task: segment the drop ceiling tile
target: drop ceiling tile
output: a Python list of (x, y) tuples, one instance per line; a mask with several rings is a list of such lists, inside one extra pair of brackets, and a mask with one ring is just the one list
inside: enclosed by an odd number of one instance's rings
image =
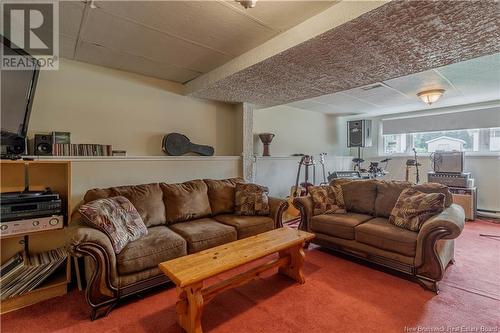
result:
[(424, 90), (437, 89), (445, 89), (449, 95), (450, 94), (453, 93), (454, 88), (450, 85), (448, 81), (436, 72), (432, 70), (426, 71), (409, 75), (400, 77), (393, 79), (384, 81), (384, 83), (393, 88), (410, 97), (416, 96), (416, 94)]
[(299, 101), (288, 104), (289, 106), (306, 110), (321, 112), (327, 114), (341, 114), (346, 112), (346, 110), (337, 107), (333, 105), (325, 104), (309, 100), (304, 100), (306, 101)]
[(374, 106), (380, 108), (409, 103), (412, 99), (415, 100), (417, 96), (411, 98), (407, 96), (396, 90), (382, 84), (375, 84), (353, 89), (342, 92), (344, 94), (367, 104), (373, 108)]
[(321, 96), (311, 99), (311, 101), (316, 101), (322, 103), (331, 105), (337, 109), (341, 110), (344, 112), (354, 112), (358, 113), (368, 109), (372, 109), (376, 107), (375, 105), (362, 101), (342, 92), (328, 95)]
[(494, 99), (500, 99), (500, 53), (483, 57), (439, 68), (437, 71), (447, 78), (459, 90), (466, 96), (476, 96), (477, 98), (493, 100)]
[(111, 50), (104, 47), (86, 42), (79, 42), (75, 59), (81, 61), (101, 66), (113, 68), (132, 72), (144, 75), (182, 83), (197, 77), (200, 73), (176, 67), (163, 63), (159, 63), (143, 58)]
[(68, 59), (74, 59), (74, 55), (76, 43), (76, 39), (69, 36), (59, 34), (59, 56)]
[(99, 9), (93, 9), (89, 11), (88, 17), (82, 29), (80, 36), (82, 40), (88, 42), (106, 47), (111, 49), (140, 57), (148, 58), (161, 63), (168, 63), (188, 70), (200, 72), (206, 72), (221, 65), (229, 60), (230, 57), (199, 46), (167, 35), (109, 14)]
[(59, 29), (60, 33), (70, 37), (77, 38), (79, 31), (81, 22), (83, 15), (85, 4), (80, 1), (60, 1), (59, 4)]
[(484, 56), (461, 62), (438, 68), (437, 70), (441, 73), (447, 77), (453, 75), (464, 76), (473, 75), (479, 73), (487, 72), (500, 73), (500, 53), (495, 53), (495, 54)]
[(241, 4), (233, 0), (226, 0), (226, 3), (243, 12), (263, 22), (267, 25), (278, 31), (285, 31), (315, 15), (335, 4), (339, 1), (270, 1), (260, 0), (255, 8), (248, 9), (244, 9)]
[(126, 1), (100, 1), (95, 4), (105, 11), (155, 28), (161, 31), (205, 45), (233, 56), (239, 55), (261, 44), (279, 33), (243, 14), (217, 1), (152, 1), (148, 2)]

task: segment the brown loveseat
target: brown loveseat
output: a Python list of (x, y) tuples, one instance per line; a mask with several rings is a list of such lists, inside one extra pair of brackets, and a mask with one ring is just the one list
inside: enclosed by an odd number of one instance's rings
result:
[(234, 215), (234, 206), (235, 184), (243, 181), (237, 178), (224, 180), (196, 180), (180, 184), (171, 184), (159, 183), (88, 190), (84, 197), (84, 203), (103, 198), (121, 195), (130, 200), (141, 216), (148, 229), (148, 235), (129, 243), (119, 254), (115, 254), (108, 236), (97, 229), (87, 226), (76, 209), (72, 217), (72, 221), (68, 230), (70, 251), (77, 256), (85, 256), (85, 270), (87, 279), (86, 299), (92, 309), (91, 318), (94, 319), (102, 314), (106, 315), (117, 302), (121, 298), (167, 282), (167, 277), (158, 270), (158, 263), (267, 231), (280, 226), (282, 213), (287, 207), (286, 201), (269, 197), (270, 212), (269, 216), (242, 216)]
[(458, 237), (463, 229), (465, 220), (463, 209), (452, 202), (452, 197), (447, 187), (437, 184), (422, 184), (413, 186), (418, 190), (428, 193), (433, 192), (445, 193), (446, 199), (444, 211), (425, 222), (418, 233), (393, 225), (387, 221), (401, 192), (412, 185), (406, 182), (368, 180), (348, 181), (339, 179), (333, 182), (342, 187), (347, 214), (314, 215), (313, 202), (310, 197), (302, 197), (294, 199), (294, 204), (301, 212), (302, 218), (300, 228), (315, 233), (316, 236), (312, 242), (339, 252), (394, 269), (413, 276), (426, 288), (439, 292), (437, 283), (442, 279), (447, 265), (454, 260), (454, 238)]

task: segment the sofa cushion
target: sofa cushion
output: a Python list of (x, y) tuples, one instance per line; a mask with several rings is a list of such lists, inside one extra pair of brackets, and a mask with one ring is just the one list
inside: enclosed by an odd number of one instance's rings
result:
[(418, 233), (401, 228), (389, 223), (387, 218), (374, 218), (355, 227), (355, 237), (356, 241), (385, 250), (395, 252), (407, 256), (415, 256), (417, 239)]
[(163, 200), (163, 193), (158, 183), (154, 183), (150, 184), (129, 186), (123, 186), (111, 188), (117, 194), (125, 197), (131, 201), (141, 216), (144, 221), (145, 225), (149, 227), (164, 224), (166, 223), (166, 217), (165, 206)]
[(389, 222), (399, 227), (414, 231), (419, 231), (424, 223), (431, 217), (440, 213), (444, 210), (445, 195), (441, 193), (425, 193), (418, 191), (413, 188), (409, 188), (402, 192), (389, 218)]
[(208, 189), (208, 195), (211, 208), (212, 214), (216, 215), (221, 214), (233, 213), (234, 211), (235, 187), (236, 183), (242, 183), (245, 181), (241, 178), (230, 178), (232, 179), (218, 180), (214, 180), (208, 179), (204, 180), (207, 185)]
[(421, 184), (418, 184), (411, 187), (418, 191), (425, 193), (441, 193), (445, 195), (445, 204), (444, 202), (445, 207), (450, 207), (453, 202), (453, 198), (451, 193), (446, 185), (444, 185), (437, 183), (425, 183)]
[(342, 189), (340, 185), (326, 185), (324, 186), (310, 186), (308, 190), (314, 204), (314, 215), (329, 214), (333, 214), (346, 213), (345, 206)]
[(182, 236), (187, 242), (188, 253), (194, 253), (233, 241), (237, 240), (237, 232), (234, 227), (220, 223), (210, 218), (205, 218), (187, 222), (179, 223), (171, 225), (170, 228), (175, 232)]
[(209, 216), (211, 215), (211, 210), (207, 192), (207, 185), (201, 180), (194, 180), (179, 184), (171, 184), (161, 183), (160, 185), (164, 194), (164, 200), (166, 208), (166, 216), (167, 224), (197, 219)]
[(349, 211), (364, 214), (375, 215), (375, 203), (377, 192), (377, 180), (357, 180), (341, 183), (345, 203), (347, 211)]
[(360, 224), (373, 218), (372, 216), (368, 215), (353, 213), (345, 213), (347, 214), (318, 215), (311, 218), (310, 227), (312, 231), (340, 238), (353, 240), (355, 237), (354, 228)]
[(180, 236), (165, 226), (157, 226), (148, 229), (148, 235), (129, 243), (116, 258), (118, 271), (120, 275), (133, 273), (156, 267), (159, 263), (182, 256), (187, 254), (187, 248), (186, 241)]
[(246, 183), (237, 183), (235, 189), (235, 214), (240, 215), (270, 215), (270, 210), (268, 194), (269, 191), (267, 187), (261, 186), (256, 184)]
[(375, 216), (380, 217), (389, 217), (402, 191), (412, 186), (410, 183), (405, 181), (377, 181), (377, 196), (375, 202)]
[(114, 196), (116, 197), (105, 198), (92, 201), (79, 207), (79, 213), (84, 217), (84, 221), (89, 225), (100, 230), (106, 234), (110, 240), (115, 253), (120, 253), (129, 242), (136, 240), (148, 234), (148, 231), (138, 212), (130, 201), (126, 198), (122, 196)]
[(251, 216), (229, 215), (218, 215), (213, 218), (217, 221), (234, 227), (237, 231), (238, 239), (240, 239), (248, 237), (274, 229), (275, 223), (273, 219), (269, 217), (265, 216)]
[(165, 224), (166, 220), (165, 207), (163, 200), (163, 193), (158, 183), (153, 183), (149, 184), (120, 186), (103, 189), (94, 189), (87, 191), (84, 197), (84, 201), (85, 203), (96, 200), (116, 196), (122, 196), (127, 198), (132, 203), (139, 213), (145, 224), (148, 227)]

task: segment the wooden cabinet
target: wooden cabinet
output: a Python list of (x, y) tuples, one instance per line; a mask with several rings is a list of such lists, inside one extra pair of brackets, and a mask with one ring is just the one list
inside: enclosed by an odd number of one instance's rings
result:
[[(66, 227), (71, 211), (70, 203), (71, 187), (71, 163), (67, 161), (16, 161), (2, 160), (0, 162), (1, 192), (23, 191), (26, 186), (32, 191), (43, 190), (48, 187), (53, 191), (59, 194), (63, 202), (65, 222)], [(67, 287), (70, 277), (70, 259), (68, 258), (65, 265), (58, 270), (41, 285), (32, 291), (1, 301), (0, 313), (4, 313), (25, 307), (54, 297), (63, 295), (67, 293)], [(1, 247), (1, 262), (3, 263), (16, 253), (23, 251), (40, 252), (63, 246), (65, 241), (64, 229), (55, 230), (32, 232), (20, 235), (8, 236), (0, 239)]]

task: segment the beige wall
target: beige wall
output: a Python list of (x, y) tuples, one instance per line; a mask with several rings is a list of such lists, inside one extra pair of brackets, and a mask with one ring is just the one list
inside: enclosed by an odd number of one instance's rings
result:
[(288, 156), (295, 153), (316, 154), (323, 152), (330, 154), (338, 154), (344, 152), (338, 145), (342, 136), (343, 128), (337, 128), (337, 119), (336, 117), (317, 112), (308, 111), (285, 106), (278, 106), (270, 108), (257, 110), (254, 111), (254, 152), (260, 156), (262, 153), (262, 144), (258, 136), (259, 133), (270, 132), (276, 135), (271, 144), (271, 156)]
[(113, 149), (126, 150), (129, 156), (162, 155), (161, 146), (162, 137), (169, 132), (177, 132), (185, 134), (195, 143), (214, 145), (216, 155), (240, 155), (241, 151), (236, 139), (241, 136), (237, 124), (240, 120), (233, 105), (214, 102), (183, 96), (183, 86), (179, 84), (78, 62), (61, 59), (59, 71), (41, 71), (29, 126), (30, 137), (35, 133), (51, 132), (55, 130), (71, 132), (72, 143), (88, 143), (111, 144)]
[[(262, 155), (263, 145), (258, 137), (258, 133), (270, 132), (276, 134), (271, 144), (271, 157), (259, 157), (254, 161), (255, 182), (268, 186), (270, 190), (271, 195), (281, 197), (289, 195), (290, 187), (295, 184), (300, 157), (290, 157), (294, 153), (312, 154), (318, 163), (319, 157), (318, 153), (327, 152), (325, 171), (344, 170), (350, 166), (350, 157), (345, 158), (346, 149), (339, 145), (345, 134), (345, 123), (340, 123), (336, 117), (318, 112), (308, 111), (285, 106), (277, 106), (254, 111), (254, 151), (258, 156)], [(321, 165), (317, 163), (316, 172), (316, 184), (323, 182)], [(299, 181), (304, 182), (304, 168)], [(311, 168), (309, 182), (313, 181), (312, 170)]]
[[(61, 59), (60, 71), (41, 71), (30, 121), (29, 135), (57, 130), (71, 132), (72, 143), (89, 143), (112, 144), (114, 149), (126, 150), (129, 156), (160, 156), (139, 159), (77, 160), (72, 161), (72, 184), (71, 203), (74, 208), (87, 190), (92, 188), (153, 182), (179, 182), (199, 178), (225, 178), (241, 176), (241, 158), (220, 156), (210, 157), (165, 157), (161, 150), (161, 138), (167, 133), (175, 131), (186, 134), (193, 142), (214, 145), (216, 155), (241, 155), (241, 115), (234, 106), (182, 96), (182, 85), (115, 70)], [(64, 245), (65, 231), (61, 230), (45, 234), (33, 235), (30, 239), (31, 250), (37, 252)], [(1, 242), (1, 262), (22, 249), (17, 237)]]

